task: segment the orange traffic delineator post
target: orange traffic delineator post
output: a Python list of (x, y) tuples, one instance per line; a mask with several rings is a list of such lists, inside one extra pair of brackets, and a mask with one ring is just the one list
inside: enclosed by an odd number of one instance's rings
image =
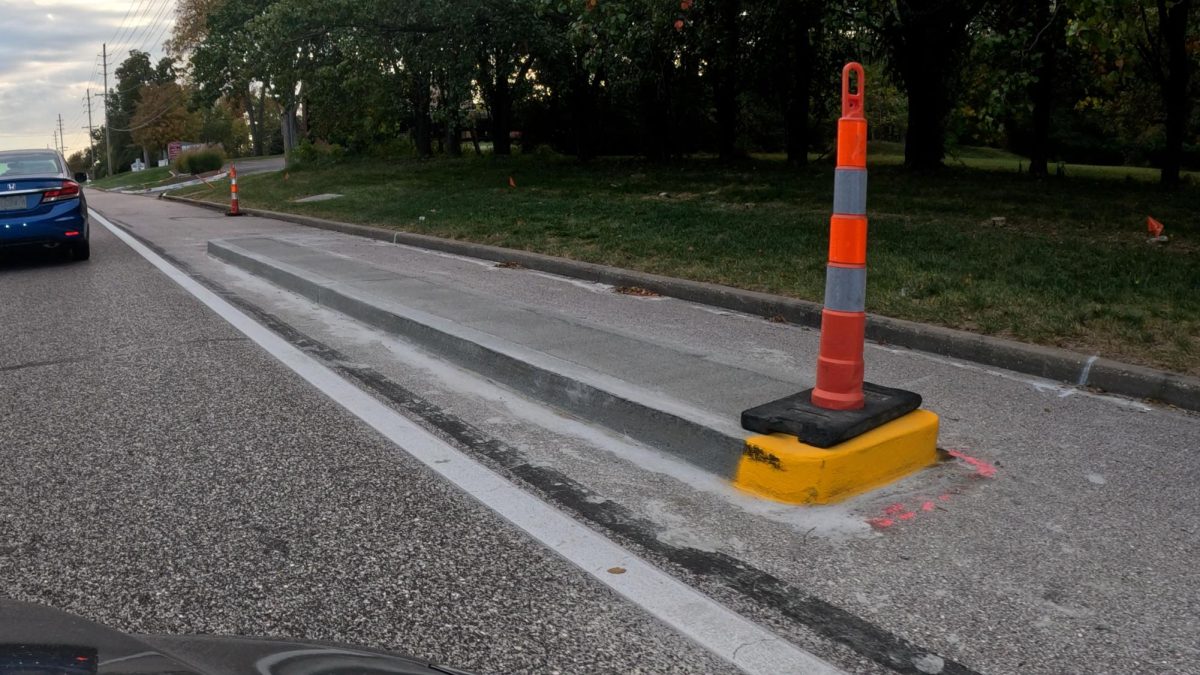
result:
[(230, 210), (224, 215), (231, 216), (242, 216), (239, 207), (239, 200), (236, 167), (231, 164), (229, 173), (230, 181), (231, 197)]
[[(843, 70), (842, 93), (842, 117), (838, 120), (837, 141), (837, 162), (834, 191), (834, 212), (831, 219), (825, 298), (815, 389), (812, 393), (812, 402), (823, 408), (835, 410), (856, 410), (864, 407), (863, 380), (864, 372), (863, 349), (865, 328), (866, 250), (867, 237), (866, 192), (867, 123), (864, 113), (864, 74), (861, 65), (850, 62)], [(856, 77), (856, 90), (851, 92), (851, 75)]]
[(865, 115), (865, 73), (860, 63), (846, 64), (842, 76), (842, 116), (838, 121), (837, 156), (822, 325), (814, 388), (742, 412), (742, 427), (761, 435), (749, 437), (734, 483), (752, 492), (789, 503), (829, 503), (892, 481), (936, 461), (937, 415), (918, 409), (922, 402), (919, 394), (864, 382), (864, 363), (867, 227), (867, 121)]

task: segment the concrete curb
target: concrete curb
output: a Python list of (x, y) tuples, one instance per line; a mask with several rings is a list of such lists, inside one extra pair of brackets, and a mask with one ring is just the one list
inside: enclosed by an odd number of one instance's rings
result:
[(314, 302), (376, 328), (407, 339), (453, 363), (566, 412), (682, 458), (703, 469), (732, 480), (743, 452), (744, 436), (734, 423), (725, 424), (710, 413), (677, 401), (667, 400), (660, 394), (622, 383), (607, 375), (457, 324), (450, 320), (387, 301), (316, 273), (248, 250), (233, 240), (209, 240), (207, 250), (209, 255), (305, 297)]
[[(1200, 411), (1200, 378), (1115, 361), (1058, 348), (1039, 346), (952, 329), (868, 314), (866, 337), (872, 341), (946, 356), (1126, 396), (1157, 401), (1190, 410)], [(405, 232), (381, 227), (352, 224), (312, 217), (242, 207), (242, 213), (369, 238), (499, 262), (515, 262), (530, 269), (619, 286), (637, 286), (670, 297), (766, 317), (781, 317), (789, 322), (812, 327), (820, 326), (821, 305), (813, 302), (707, 283), (656, 275), (529, 252)], [(224, 212), (225, 205), (166, 195), (166, 199)]]

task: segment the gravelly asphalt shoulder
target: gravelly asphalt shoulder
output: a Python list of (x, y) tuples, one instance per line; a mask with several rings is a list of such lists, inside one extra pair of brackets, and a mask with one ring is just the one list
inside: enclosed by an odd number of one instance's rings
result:
[(729, 667), (617, 597), (433, 475), (302, 382), (107, 233), (93, 230), (93, 261), (73, 265), (0, 259), (0, 462), (6, 467), (0, 507), (0, 592), (15, 599), (46, 603), (131, 632), (265, 635), (366, 644), (483, 671), (590, 672), (723, 672)]

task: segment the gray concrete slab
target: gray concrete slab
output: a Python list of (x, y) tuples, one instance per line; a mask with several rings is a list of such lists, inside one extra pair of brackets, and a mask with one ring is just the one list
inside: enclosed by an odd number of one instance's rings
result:
[[(663, 399), (672, 399), (699, 407), (725, 419), (736, 420), (741, 410), (761, 402), (760, 396), (776, 398), (795, 392), (795, 385), (761, 374), (707, 358), (702, 352), (670, 347), (660, 340), (648, 341), (627, 333), (611, 332), (588, 321), (581, 321), (545, 308), (535, 311), (529, 305), (475, 289), (464, 290), (452, 283), (431, 284), (414, 294), (409, 285), (392, 283), (390, 276), (419, 274), (394, 265), (388, 267), (371, 265), (344, 255), (322, 252), (319, 242), (311, 247), (282, 238), (255, 238), (220, 241), (213, 244), (236, 246), (268, 259), (284, 262), (298, 270), (315, 272), (318, 278), (350, 282), (349, 286), (369, 294), (367, 301), (414, 308), (613, 377), (637, 387), (656, 392)], [(247, 265), (260, 272), (259, 265)]]

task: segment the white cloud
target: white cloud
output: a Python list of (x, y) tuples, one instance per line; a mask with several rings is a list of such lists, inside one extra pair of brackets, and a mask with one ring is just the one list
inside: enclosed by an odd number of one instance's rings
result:
[[(102, 92), (99, 58), (102, 43), (109, 43), (109, 65), (110, 87), (116, 68), (132, 48), (149, 51), (155, 62), (162, 54), (161, 42), (169, 36), (169, 24), (173, 22), (175, 0), (32, 0), (0, 0), (0, 149), (49, 146), (61, 113), (68, 153), (87, 146), (85, 95), (88, 89), (95, 93)], [(93, 120), (98, 126), (104, 117), (100, 98), (93, 100)]]

